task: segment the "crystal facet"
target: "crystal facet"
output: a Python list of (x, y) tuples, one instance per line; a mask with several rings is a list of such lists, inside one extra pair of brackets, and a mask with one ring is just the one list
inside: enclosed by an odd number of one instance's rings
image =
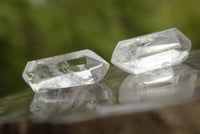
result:
[(123, 103), (128, 102), (148, 101), (155, 101), (156, 99), (160, 101), (174, 101), (171, 99), (182, 99), (191, 97), (194, 93), (196, 82), (198, 74), (196, 70), (186, 65), (182, 64), (180, 65), (174, 66), (151, 71), (136, 75), (130, 75), (125, 79), (120, 87), (119, 94), (119, 102)]
[(191, 46), (191, 41), (181, 32), (177, 29), (176, 28), (172, 28), (167, 30), (154, 33), (134, 38), (126, 40), (120, 41), (117, 45), (113, 53), (111, 61), (112, 63), (123, 70), (128, 72), (131, 73), (138, 74), (149, 71), (165, 67), (176, 65), (181, 63), (185, 60), (187, 59)]
[(82, 51), (73, 52), (68, 54), (42, 59), (32, 61), (28, 62), (23, 73), (23, 77), (26, 82), (30, 85), (35, 92), (36, 92), (47, 89), (54, 89), (71, 87), (83, 85), (93, 84), (98, 82), (102, 80), (102, 79), (106, 73), (109, 67), (109, 63), (108, 63), (94, 52), (90, 50), (80, 50)]

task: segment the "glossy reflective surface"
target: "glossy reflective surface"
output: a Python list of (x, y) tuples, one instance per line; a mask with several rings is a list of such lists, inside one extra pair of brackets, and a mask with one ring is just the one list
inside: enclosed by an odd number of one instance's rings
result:
[(130, 102), (143, 101), (152, 101), (159, 100), (159, 102), (166, 101), (170, 101), (176, 99), (182, 99), (185, 97), (190, 97), (194, 94), (196, 79), (197, 81), (198, 72), (195, 70), (186, 65), (182, 64), (177, 66), (171, 67), (165, 69), (161, 69), (150, 72), (149, 72), (135, 76), (133, 75), (129, 75), (123, 82), (120, 87), (119, 92), (119, 101), (122, 103)]
[(31, 104), (30, 106), (30, 110), (35, 116), (41, 118), (39, 119), (44, 119), (48, 118), (53, 119), (57, 119), (57, 116), (55, 116), (55, 113), (59, 113), (59, 118), (61, 115), (80, 114), (87, 114), (92, 113), (100, 109), (105, 106), (115, 103), (115, 98), (112, 93), (112, 92), (106, 85), (102, 83), (98, 83), (98, 84), (69, 88), (57, 90), (50, 90), (46, 92), (42, 92), (38, 93), (35, 94)]
[(41, 122), (45, 121), (59, 123), (67, 123), (91, 119), (104, 116), (111, 116), (116, 114), (120, 114), (140, 112), (176, 104), (195, 99), (198, 99), (200, 95), (199, 89), (200, 85), (199, 68), (200, 64), (199, 60), (194, 57), (200, 56), (200, 51), (191, 52), (191, 55), (187, 61), (183, 64), (172, 67), (165, 68), (142, 74), (136, 75), (131, 75), (114, 67), (111, 68), (106, 76), (101, 83), (70, 88), (60, 89), (47, 91), (34, 94), (31, 89), (24, 90), (16, 94), (5, 97), (0, 99), (0, 120), (6, 122), (14, 122), (19, 120), (28, 119), (32, 121)]

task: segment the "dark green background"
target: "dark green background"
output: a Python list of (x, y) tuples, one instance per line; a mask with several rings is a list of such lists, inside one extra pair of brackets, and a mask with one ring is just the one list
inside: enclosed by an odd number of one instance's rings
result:
[(0, 4), (0, 83), (1, 87), (0, 96), (18, 91), (28, 87), (22, 79), (21, 75), (27, 61), (66, 53), (82, 49), (88, 48), (95, 51), (105, 59), (109, 61), (113, 50), (118, 41), (129, 38), (174, 27), (176, 27), (188, 36), (193, 43), (192, 49), (200, 49), (200, 0), (194, 0), (187, 1), (181, 0), (140, 0), (136, 1), (132, 0), (101, 0), (97, 1), (93, 0), (16, 0), (2, 0)]

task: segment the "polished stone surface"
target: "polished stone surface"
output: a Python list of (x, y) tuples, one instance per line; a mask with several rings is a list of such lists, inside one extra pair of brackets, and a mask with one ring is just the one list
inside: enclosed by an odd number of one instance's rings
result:
[(83, 50), (75, 52), (74, 52), (63, 55), (36, 60), (28, 62), (24, 70), (23, 75), (24, 80), (30, 85), (34, 92), (36, 92), (44, 90), (55, 89), (71, 87), (92, 84), (97, 83), (102, 80), (102, 79), (106, 73), (109, 68), (109, 63), (108, 63), (94, 52), (90, 50)]
[(147, 72), (142, 74), (136, 75), (128, 75), (121, 85), (119, 91), (119, 102), (123, 103), (144, 101), (148, 100), (149, 101), (154, 100), (152, 101), (158, 100), (162, 103), (165, 101), (171, 101), (174, 99), (185, 99), (184, 97), (189, 98), (194, 94), (195, 86), (197, 79), (198, 75), (198, 71), (197, 71), (186, 65), (183, 64), (171, 67), (164, 68), (166, 69), (161, 69), (155, 70), (151, 72)]
[(97, 84), (82, 86), (63, 89), (51, 90), (46, 91), (48, 92), (40, 92), (35, 94), (32, 102), (30, 106), (30, 111), (37, 117), (41, 119), (41, 118), (45, 118), (54, 117), (55, 112), (61, 114), (59, 115), (65, 114), (63, 115), (70, 114), (76, 114), (78, 113), (87, 114), (95, 112), (97, 110), (101, 109), (102, 105), (103, 106), (114, 104), (116, 99), (113, 95), (111, 90), (103, 83), (97, 83)]
[(191, 41), (181, 32), (177, 29), (176, 28), (172, 28), (167, 30), (154, 33), (134, 38), (125, 40), (118, 42), (118, 43), (113, 53), (111, 60), (112, 63), (118, 67), (130, 73), (137, 74), (143, 73), (149, 71), (150, 71), (161, 68), (175, 65), (179, 64), (186, 60), (189, 54), (191, 46)]

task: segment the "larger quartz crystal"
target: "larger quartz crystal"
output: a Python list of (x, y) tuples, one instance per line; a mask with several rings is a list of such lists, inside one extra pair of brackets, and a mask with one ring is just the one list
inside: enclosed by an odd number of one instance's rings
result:
[(55, 89), (71, 87), (84, 85), (93, 84), (99, 82), (103, 77), (106, 73), (109, 67), (109, 63), (108, 63), (94, 52), (90, 50), (81, 50), (83, 51), (79, 51), (63, 55), (42, 59), (32, 61), (28, 62), (23, 73), (23, 77), (26, 82), (30, 85), (35, 92), (41, 91), (47, 89)]
[(177, 29), (176, 28), (172, 28), (167, 30), (150, 34), (130, 39), (121, 41), (118, 43), (113, 53), (112, 57), (111, 62), (118, 67), (130, 73), (138, 74), (149, 71), (165, 67), (170, 66), (176, 65), (181, 63), (185, 60), (187, 59), (191, 47), (191, 43), (189, 39), (182, 33)]

